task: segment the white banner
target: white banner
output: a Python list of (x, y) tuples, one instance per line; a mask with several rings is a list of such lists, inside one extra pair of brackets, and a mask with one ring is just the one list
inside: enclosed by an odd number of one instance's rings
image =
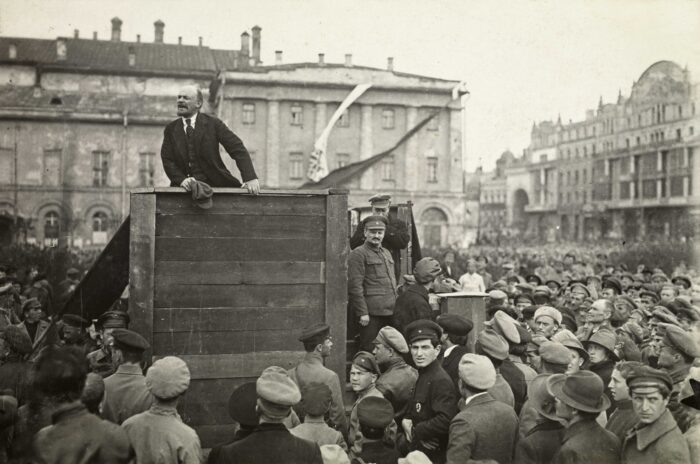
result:
[(368, 89), (373, 85), (368, 83), (357, 85), (345, 99), (334, 113), (323, 131), (314, 145), (314, 149), (311, 154), (307, 173), (307, 177), (313, 182), (317, 182), (329, 174), (326, 152), (328, 139), (329, 135), (335, 124), (346, 110), (353, 103)]

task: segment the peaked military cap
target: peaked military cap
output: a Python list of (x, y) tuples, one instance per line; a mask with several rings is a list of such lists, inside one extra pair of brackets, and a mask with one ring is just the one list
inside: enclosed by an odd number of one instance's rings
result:
[(89, 321), (78, 315), (72, 314), (64, 314), (61, 319), (65, 325), (73, 327), (84, 328), (90, 325)]
[(126, 312), (114, 310), (110, 310), (105, 312), (98, 317), (96, 325), (102, 328), (126, 328), (130, 321), (130, 317)]
[(381, 375), (381, 372), (375, 358), (371, 353), (364, 351), (360, 351), (353, 357), (352, 364), (359, 367), (364, 370), (373, 374)]
[(298, 339), (300, 341), (306, 343), (314, 343), (319, 344), (324, 342), (328, 337), (330, 333), (330, 326), (324, 323), (317, 323), (304, 329)]
[(121, 328), (116, 328), (112, 333), (115, 343), (119, 347), (124, 347), (133, 351), (144, 351), (150, 347), (150, 345), (144, 337), (133, 331)]
[(670, 392), (673, 388), (673, 382), (669, 374), (662, 370), (653, 368), (646, 365), (642, 365), (633, 369), (626, 379), (626, 382), (630, 391), (641, 388), (655, 388), (666, 387)]
[(432, 340), (439, 341), (443, 332), (442, 328), (436, 323), (430, 320), (424, 319), (420, 319), (410, 323), (406, 328), (407, 337), (410, 343), (420, 340), (428, 339)]
[(383, 216), (379, 215), (372, 215), (367, 218), (365, 224), (365, 229), (386, 229), (387, 223), (388, 223), (387, 219)]

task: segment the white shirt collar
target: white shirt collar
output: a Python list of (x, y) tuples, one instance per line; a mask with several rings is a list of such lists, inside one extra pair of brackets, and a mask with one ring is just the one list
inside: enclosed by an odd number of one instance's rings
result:
[(443, 358), (447, 358), (457, 345), (452, 345), (444, 350)]
[(489, 392), (480, 392), (482, 393), (478, 393), (475, 395), (471, 396), (465, 400), (465, 404), (464, 405), (465, 407), (474, 399), (487, 393)]
[(196, 120), (198, 115), (198, 112), (195, 113), (195, 114), (188, 118), (182, 117), (183, 129), (186, 131), (187, 126), (186, 119), (190, 119), (190, 123), (194, 130), (196, 124)]

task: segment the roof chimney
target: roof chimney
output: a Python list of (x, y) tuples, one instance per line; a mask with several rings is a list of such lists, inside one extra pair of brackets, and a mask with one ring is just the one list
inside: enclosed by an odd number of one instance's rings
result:
[(182, 45), (182, 36), (179, 36), (178, 39), (178, 45)]
[(158, 20), (154, 22), (154, 33), (155, 31), (154, 43), (163, 43), (164, 33), (164, 27), (165, 25), (163, 21), (159, 20)]
[(323, 53), (319, 53), (318, 56), (318, 64), (320, 65), (324, 65), (325, 63), (325, 54)]
[(59, 38), (56, 42), (56, 51), (57, 53), (56, 57), (57, 61), (65, 61), (67, 57), (67, 45), (65, 39)]
[(393, 71), (394, 69), (394, 58), (392, 57), (388, 57), (387, 60), (387, 70), (389, 71)]
[(128, 50), (128, 62), (130, 67), (136, 66), (135, 65), (135, 48), (132, 46), (130, 46)]
[(199, 36), (198, 41), (199, 46), (202, 47), (203, 45), (203, 37)]
[(284, 51), (279, 50), (275, 51), (275, 64), (277, 65), (281, 65), (283, 60), (283, 52)]
[(121, 30), (122, 22), (118, 17), (114, 17), (111, 21), (112, 26), (111, 39), (113, 41), (120, 41), (121, 35)]
[(98, 40), (98, 35), (97, 31), (94, 31), (93, 34), (93, 40)]
[(252, 57), (255, 64), (260, 63), (261, 41), (261, 28), (257, 25), (252, 28)]
[(16, 44), (13, 43), (9, 45), (8, 50), (8, 58), (11, 60), (13, 60), (17, 58), (17, 48)]
[(138, 34), (137, 33), (136, 38), (137, 43), (140, 43), (141, 41), (141, 36), (142, 35)]
[(74, 39), (78, 39), (79, 37), (79, 29), (74, 29)]
[(241, 54), (247, 57), (250, 53), (250, 36), (248, 32), (244, 31), (241, 35)]
[(347, 67), (351, 67), (352, 65), (352, 54), (345, 54), (345, 66)]

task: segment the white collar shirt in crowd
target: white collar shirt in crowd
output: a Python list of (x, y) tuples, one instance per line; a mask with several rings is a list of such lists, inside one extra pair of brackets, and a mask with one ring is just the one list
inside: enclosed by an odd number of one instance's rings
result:
[(460, 277), (459, 282), (462, 288), (462, 291), (469, 292), (485, 292), (485, 287), (484, 282), (482, 276), (476, 273), (471, 274), (469, 273), (465, 273)]

